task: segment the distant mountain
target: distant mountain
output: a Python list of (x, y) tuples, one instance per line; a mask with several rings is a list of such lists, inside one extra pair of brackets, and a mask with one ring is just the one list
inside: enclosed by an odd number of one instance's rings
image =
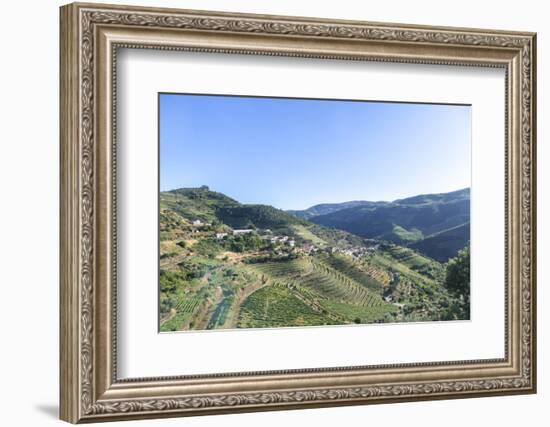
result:
[(419, 195), (402, 199), (399, 199), (392, 202), (393, 204), (410, 205), (414, 205), (434, 203), (444, 203), (456, 201), (461, 200), (470, 200), (470, 188), (465, 188), (455, 191), (446, 193), (426, 194)]
[(388, 202), (357, 201), (347, 201), (349, 202), (335, 203), (328, 203), (315, 205), (307, 209), (303, 210), (287, 210), (287, 212), (297, 217), (305, 219), (310, 219), (310, 218), (335, 212), (338, 211), (349, 208), (358, 207), (376, 207), (386, 205), (390, 203)]
[(418, 251), (440, 262), (445, 262), (451, 257), (455, 256), (459, 250), (463, 248), (470, 239), (470, 223), (467, 223), (435, 234), (424, 239), (408, 245), (409, 247)]
[[(350, 202), (359, 203), (354, 206), (338, 209), (342, 204), (329, 205), (333, 212), (317, 215), (309, 215), (308, 220), (321, 225), (347, 231), (365, 238), (385, 240), (412, 247), (435, 259), (444, 261), (453, 255), (469, 241), (470, 201), (470, 188), (447, 193), (419, 195), (390, 202)], [(307, 209), (310, 213), (320, 211), (313, 208)]]

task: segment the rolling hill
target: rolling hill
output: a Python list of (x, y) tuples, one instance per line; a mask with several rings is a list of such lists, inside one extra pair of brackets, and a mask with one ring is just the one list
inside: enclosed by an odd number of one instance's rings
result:
[(292, 211), (295, 216), (303, 217), (308, 214), (308, 220), (317, 224), (346, 231), (365, 238), (384, 240), (389, 241), (402, 245), (407, 245), (439, 261), (445, 261), (452, 256), (469, 241), (470, 201), (470, 188), (447, 193), (419, 195), (390, 202), (349, 202), (356, 205), (350, 207), (346, 204), (322, 205), (317, 206), (330, 206), (330, 212), (317, 215), (312, 213), (323, 211), (315, 206), (299, 213)]
[(254, 204), (243, 204), (221, 193), (210, 190), (208, 186), (193, 188), (182, 188), (160, 193), (160, 209), (161, 221), (165, 224), (172, 224), (172, 228), (183, 226), (177, 222), (183, 219), (190, 223), (198, 219), (204, 223), (221, 223), (235, 229), (244, 229), (248, 228), (267, 229), (285, 234), (298, 239), (315, 240), (322, 246), (340, 246), (344, 247), (363, 244), (361, 238), (345, 231), (326, 228), (295, 216), (287, 212), (268, 205)]
[[(160, 193), (159, 208), (159, 322), (161, 331), (335, 325), (456, 319), (464, 317), (459, 300), (447, 290), (444, 284), (446, 265), (419, 252), (453, 250), (453, 239), (467, 233), (465, 227), (432, 233), (425, 239), (421, 231), (395, 225), (393, 230), (403, 236), (420, 234), (423, 245), (415, 248), (380, 240), (369, 240), (343, 230), (320, 225), (271, 206), (255, 204), (242, 204), (230, 197), (203, 186), (196, 188), (184, 188)], [(330, 210), (329, 215), (360, 208), (376, 211), (393, 206), (390, 202), (353, 203), (317, 208), (316, 212)], [(407, 208), (447, 204), (448, 198), (421, 197), (398, 203)]]
[(240, 205), (237, 201), (221, 193), (212, 191), (206, 186), (195, 188), (182, 188), (160, 193), (160, 211), (172, 211), (184, 218), (191, 221), (197, 219), (206, 222), (211, 222), (216, 219), (216, 214), (217, 210), (223, 207), (236, 206)]
[(217, 220), (235, 228), (243, 228), (250, 226), (261, 228), (271, 228), (286, 227), (290, 225), (304, 225), (304, 221), (286, 212), (267, 205), (254, 204), (244, 205), (221, 193), (212, 191), (206, 186), (195, 188), (182, 188), (161, 193), (160, 198), (161, 210), (168, 209), (191, 221), (197, 219), (207, 223)]
[(360, 207), (370, 207), (372, 208), (389, 204), (389, 202), (356, 201), (348, 201), (350, 202), (334, 203), (328, 203), (315, 205), (307, 209), (303, 210), (288, 210), (287, 212), (297, 217), (305, 219), (309, 219), (317, 216), (329, 214), (338, 211), (349, 208)]
[(445, 262), (451, 257), (455, 256), (465, 245), (470, 239), (470, 222), (441, 232), (440, 232), (427, 237), (424, 239), (408, 245), (409, 247), (418, 251), (440, 262)]
[(220, 207), (216, 210), (215, 214), (218, 219), (224, 223), (234, 228), (245, 228), (250, 227), (276, 229), (293, 225), (305, 225), (308, 223), (286, 212), (267, 205), (259, 205), (251, 204), (249, 205), (233, 205)]

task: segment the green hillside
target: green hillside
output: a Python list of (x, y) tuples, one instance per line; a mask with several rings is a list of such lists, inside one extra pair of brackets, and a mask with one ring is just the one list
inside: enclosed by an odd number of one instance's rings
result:
[(456, 255), (460, 249), (464, 247), (466, 242), (470, 240), (470, 222), (441, 232), (440, 232), (427, 237), (422, 240), (409, 245), (409, 247), (421, 252), (432, 258), (441, 262), (445, 262), (450, 258)]
[(426, 194), (419, 195), (402, 199), (398, 199), (392, 202), (396, 204), (407, 205), (415, 205), (435, 203), (445, 203), (452, 202), (460, 200), (470, 200), (470, 190), (471, 189), (467, 188), (459, 190), (455, 191), (446, 193)]
[(252, 227), (274, 229), (286, 228), (291, 225), (308, 225), (305, 221), (297, 218), (281, 210), (265, 205), (233, 205), (229, 206), (223, 206), (216, 209), (215, 214), (218, 220), (234, 228), (248, 228)]
[(195, 188), (184, 188), (160, 193), (160, 206), (161, 230), (190, 227), (191, 222), (198, 220), (214, 229), (218, 228), (220, 232), (226, 231), (223, 225), (236, 229), (268, 229), (285, 234), (300, 241), (310, 241), (323, 247), (361, 245), (363, 240), (359, 237), (342, 230), (326, 228), (294, 216), (285, 211), (267, 205), (251, 204), (243, 204), (221, 193), (212, 191), (206, 186)]
[(388, 202), (355, 201), (348, 201), (350, 202), (320, 204), (316, 205), (304, 210), (288, 210), (287, 212), (299, 218), (306, 219), (339, 211), (344, 209), (356, 207), (375, 207), (382, 206), (388, 204)]
[[(421, 195), (386, 203), (375, 202), (342, 209), (321, 215), (308, 217), (310, 221), (323, 226), (347, 231), (361, 237), (389, 241), (403, 245), (408, 245), (431, 257), (444, 262), (466, 244), (469, 239), (469, 228), (465, 227), (450, 234), (442, 234), (436, 238), (438, 234), (469, 223), (470, 217), (470, 189), (464, 189), (450, 193)], [(428, 242), (421, 244), (424, 240), (429, 238)], [(437, 248), (442, 248), (442, 252), (437, 252)]]
[[(355, 234), (313, 223), (270, 206), (241, 204), (235, 200), (205, 186), (198, 188), (186, 188), (160, 193), (160, 285), (159, 318), (161, 331), (304, 326), (456, 319), (468, 312), (459, 298), (447, 290), (444, 283), (446, 265), (422, 255), (415, 249), (376, 239), (367, 240)], [(405, 240), (414, 240), (420, 231), (393, 226), (392, 231)], [(442, 203), (437, 201), (427, 201), (419, 205)], [(436, 243), (437, 234), (430, 237)]]
[(184, 188), (160, 193), (160, 209), (161, 213), (167, 210), (172, 211), (184, 218), (190, 220), (200, 220), (206, 222), (213, 222), (216, 218), (216, 212), (219, 208), (238, 205), (240, 203), (221, 193), (212, 191), (206, 186), (196, 188)]

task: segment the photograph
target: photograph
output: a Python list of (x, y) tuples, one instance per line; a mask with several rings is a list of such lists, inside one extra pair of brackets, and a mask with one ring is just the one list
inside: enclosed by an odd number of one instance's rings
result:
[(159, 328), (161, 332), (224, 329), (301, 327), (406, 322), (470, 320), (470, 196), (471, 174), (471, 105), (328, 99), (312, 99), (206, 94), (159, 93)]

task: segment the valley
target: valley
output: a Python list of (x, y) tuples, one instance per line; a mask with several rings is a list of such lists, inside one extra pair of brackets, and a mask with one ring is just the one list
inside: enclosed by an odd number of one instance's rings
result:
[(204, 186), (196, 188), (184, 188), (160, 193), (160, 239), (159, 322), (161, 332), (194, 330), (334, 325), (467, 319), (469, 315), (469, 295), (460, 294), (445, 285), (449, 275), (447, 265), (469, 241), (469, 190), (443, 195), (430, 195), (393, 202), (354, 202), (320, 205), (305, 211), (283, 211), (267, 205), (246, 205)]

